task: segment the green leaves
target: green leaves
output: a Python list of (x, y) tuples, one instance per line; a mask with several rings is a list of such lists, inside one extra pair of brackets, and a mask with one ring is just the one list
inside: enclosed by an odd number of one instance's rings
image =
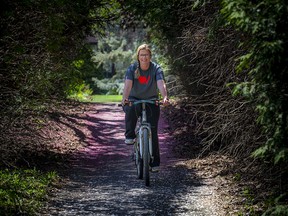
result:
[(233, 94), (235, 95), (240, 93), (245, 96), (250, 96), (250, 99), (257, 102), (256, 109), (259, 114), (258, 121), (262, 126), (268, 138), (265, 144), (254, 152), (253, 156), (257, 157), (272, 156), (276, 164), (288, 160), (288, 155), (287, 138), (288, 134), (287, 123), (287, 105), (288, 101), (286, 96), (288, 92), (287, 85), (287, 75), (288, 71), (287, 66), (287, 48), (288, 34), (287, 30), (288, 14), (288, 6), (286, 1), (276, 0), (270, 0), (253, 2), (246, 0), (222, 0), (223, 7), (221, 12), (227, 19), (229, 24), (234, 26), (237, 30), (246, 32), (250, 37), (246, 42), (246, 47), (248, 47), (248, 54), (242, 56), (238, 59), (239, 63), (236, 68), (238, 73), (247, 71), (251, 79), (250, 83), (245, 82), (234, 85)]
[(252, 53), (248, 53), (248, 54), (242, 56), (235, 60), (238, 61), (239, 61), (239, 63), (236, 67), (236, 72), (238, 72), (238, 73), (243, 71), (249, 69), (251, 64), (251, 59)]
[(280, 162), (284, 162), (286, 159), (287, 161), (288, 149), (286, 148), (283, 149), (278, 151), (275, 155), (274, 159), (274, 163), (277, 164)]

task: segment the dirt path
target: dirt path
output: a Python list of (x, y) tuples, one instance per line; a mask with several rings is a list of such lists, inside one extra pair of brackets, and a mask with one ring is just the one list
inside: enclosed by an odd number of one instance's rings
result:
[(159, 134), (161, 153), (161, 160), (160, 173), (151, 173), (151, 187), (145, 187), (144, 182), (136, 178), (136, 172), (134, 164), (131, 159), (132, 148), (123, 144), (124, 124), (124, 114), (121, 109), (114, 104), (98, 104), (81, 119), (81, 124), (84, 124), (85, 131), (79, 131), (86, 146), (74, 158), (72, 162), (72, 167), (63, 171), (61, 175), (69, 180), (63, 186), (55, 195), (51, 200), (46, 210), (42, 215), (137, 215), (210, 215), (223, 215), (217, 207), (217, 197), (213, 185), (207, 180), (197, 178), (193, 170), (184, 166), (184, 159), (177, 158), (171, 150), (173, 143), (168, 131), (168, 126), (163, 118), (160, 119)]

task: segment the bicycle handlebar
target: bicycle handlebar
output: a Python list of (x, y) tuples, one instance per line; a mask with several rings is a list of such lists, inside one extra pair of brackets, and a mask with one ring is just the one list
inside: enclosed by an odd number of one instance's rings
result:
[(131, 102), (134, 104), (147, 103), (159, 105), (158, 104), (160, 105), (162, 103), (158, 100), (138, 100), (134, 101), (128, 101)]
[[(152, 104), (161, 105), (164, 103), (160, 102), (160, 100), (156, 99), (151, 99), (149, 100), (129, 100), (124, 104), (126, 105), (133, 104), (137, 105), (135, 104), (140, 104), (144, 102), (144, 103), (148, 103)], [(123, 104), (118, 104), (118, 106), (123, 106)]]

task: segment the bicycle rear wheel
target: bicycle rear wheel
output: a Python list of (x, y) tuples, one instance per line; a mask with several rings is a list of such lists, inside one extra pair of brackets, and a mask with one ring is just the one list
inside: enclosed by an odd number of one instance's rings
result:
[(145, 183), (146, 186), (148, 186), (150, 185), (150, 181), (149, 164), (150, 160), (149, 147), (149, 142), (148, 131), (149, 130), (145, 129), (143, 131), (143, 142), (144, 146), (143, 157), (143, 168)]

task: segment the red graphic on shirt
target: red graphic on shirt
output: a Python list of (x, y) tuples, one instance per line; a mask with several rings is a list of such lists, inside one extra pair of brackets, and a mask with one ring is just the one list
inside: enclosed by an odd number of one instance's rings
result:
[(147, 79), (145, 76), (140, 76), (138, 79), (140, 84), (146, 84), (147, 85), (150, 79), (150, 74)]

